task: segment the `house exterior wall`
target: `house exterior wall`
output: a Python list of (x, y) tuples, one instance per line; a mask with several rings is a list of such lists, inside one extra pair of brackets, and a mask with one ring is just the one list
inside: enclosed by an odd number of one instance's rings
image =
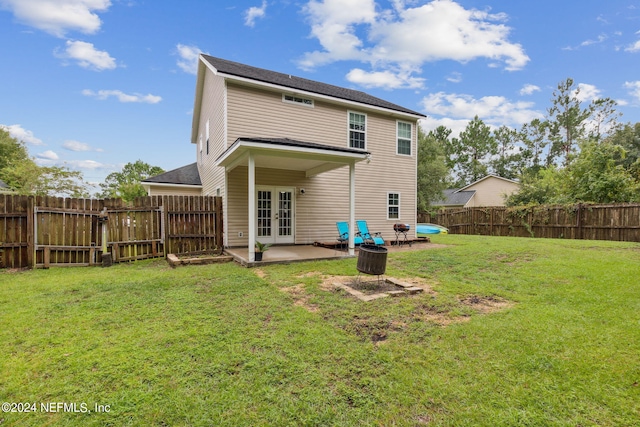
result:
[(498, 206), (505, 206), (505, 195), (511, 194), (519, 189), (519, 185), (516, 183), (493, 177), (489, 177), (465, 188), (465, 190), (475, 190), (476, 194), (464, 207)]
[(158, 196), (169, 195), (198, 196), (202, 195), (202, 191), (200, 188), (188, 187), (182, 188), (175, 186), (169, 186), (155, 185), (151, 184), (146, 186), (148, 195), (151, 196)]
[[(397, 155), (397, 119), (377, 112), (315, 100), (313, 107), (282, 102), (282, 92), (274, 92), (243, 86), (228, 84), (228, 124), (227, 147), (240, 137), (283, 137), (333, 146), (348, 147), (348, 111), (366, 114), (366, 150), (372, 153), (371, 163), (361, 162), (356, 164), (356, 218), (367, 220), (371, 232), (380, 231), (386, 240), (394, 240), (393, 224), (397, 222), (409, 223), (414, 231), (416, 221), (417, 143), (416, 119), (401, 120), (412, 124), (411, 155)], [(296, 186), (295, 244), (308, 244), (317, 241), (335, 241), (337, 234), (335, 222), (348, 220), (349, 202), (349, 173), (346, 167), (308, 178), (302, 172), (256, 168), (256, 185)], [(228, 245), (233, 246), (247, 246), (248, 225), (247, 220), (247, 167), (238, 167), (229, 174), (229, 209), (226, 222), (228, 226)], [(400, 194), (400, 219), (387, 219), (387, 201), (389, 192)], [(305, 195), (299, 193), (299, 188), (305, 188)], [(238, 237), (239, 232), (243, 232), (243, 237)]]
[[(225, 138), (226, 134), (225, 128), (226, 112), (226, 90), (224, 78), (215, 75), (208, 69), (205, 75), (204, 92), (202, 98), (198, 134), (198, 141), (195, 143), (198, 169), (203, 187), (202, 195), (216, 196), (219, 188), (220, 195), (224, 197), (225, 193), (225, 168), (215, 167), (215, 161), (227, 147)], [(207, 152), (207, 121), (209, 121), (209, 152)], [(200, 148), (200, 139), (202, 143), (202, 152)]]

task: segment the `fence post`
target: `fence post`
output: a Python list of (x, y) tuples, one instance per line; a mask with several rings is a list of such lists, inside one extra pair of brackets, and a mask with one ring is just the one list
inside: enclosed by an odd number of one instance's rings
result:
[(577, 218), (577, 222), (576, 239), (583, 239), (583, 234), (582, 213), (582, 203), (577, 204), (577, 214), (576, 212)]
[(27, 267), (34, 269), (36, 262), (35, 250), (35, 224), (36, 220), (35, 213), (35, 205), (34, 196), (28, 196), (27, 203), (27, 215), (26, 219), (27, 225)]
[(217, 196), (214, 198), (215, 210), (215, 231), (216, 235), (215, 239), (217, 250), (222, 253), (224, 245), (224, 233), (223, 212), (222, 197)]

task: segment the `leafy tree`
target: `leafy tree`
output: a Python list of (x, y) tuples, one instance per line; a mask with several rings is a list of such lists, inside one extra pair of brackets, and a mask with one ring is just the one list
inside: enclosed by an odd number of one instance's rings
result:
[(27, 149), (24, 143), (12, 137), (11, 136), (8, 131), (0, 127), (0, 173), (6, 168), (19, 162), (29, 160), (29, 157)]
[(617, 158), (617, 163), (622, 165), (626, 169), (634, 176), (636, 180), (640, 181), (640, 122), (632, 126), (631, 124), (627, 124), (617, 130), (606, 138), (605, 142), (615, 145), (619, 145), (625, 150), (626, 156), (623, 158)]
[(521, 138), (519, 132), (506, 126), (502, 126), (493, 132), (497, 148), (497, 156), (491, 160), (490, 165), (493, 173), (504, 178), (511, 179), (515, 179), (521, 174), (523, 167), (522, 147), (519, 147), (517, 144)]
[(535, 173), (543, 166), (543, 153), (545, 148), (548, 144), (548, 134), (549, 122), (542, 120), (536, 118), (527, 124), (523, 125), (520, 134), (524, 147), (522, 154), (525, 168), (531, 170), (532, 168)]
[(594, 100), (591, 105), (592, 128), (589, 132), (589, 138), (598, 141), (602, 140), (605, 135), (617, 132), (622, 127), (618, 121), (619, 117), (621, 117), (621, 113), (616, 111), (615, 108), (617, 105), (616, 101), (608, 98)]
[(564, 170), (553, 166), (523, 175), (521, 178), (520, 190), (510, 195), (506, 200), (506, 206), (554, 204), (568, 202), (564, 197), (565, 191), (565, 183), (566, 179)]
[(52, 166), (39, 166), (31, 159), (19, 162), (3, 170), (2, 179), (19, 194), (30, 195), (45, 195), (67, 197), (89, 197), (87, 189), (87, 185), (83, 180), (83, 174), (79, 171), (72, 171), (64, 167)]
[(595, 141), (588, 141), (583, 143), (580, 152), (567, 169), (567, 196), (573, 201), (604, 203), (629, 202), (640, 201), (640, 184), (629, 171), (616, 162), (615, 158), (624, 158), (626, 154), (624, 150), (620, 145), (608, 144), (599, 144)]
[(418, 168), (417, 172), (418, 176), (417, 188), (418, 194), (418, 209), (423, 212), (428, 211), (432, 202), (443, 197), (442, 191), (446, 186), (446, 180), (449, 170), (445, 163), (444, 148), (444, 143), (447, 139), (451, 131), (443, 127), (437, 129), (426, 134), (418, 126)]
[(467, 185), (487, 175), (489, 170), (488, 167), (488, 161), (490, 157), (497, 154), (498, 150), (497, 144), (489, 126), (485, 124), (482, 120), (476, 116), (469, 123), (463, 132), (461, 132), (459, 138), (453, 138), (448, 145), (447, 152), (449, 155), (449, 164), (454, 166), (454, 172), (457, 177), (456, 186), (462, 186)]
[(553, 92), (552, 105), (548, 110), (548, 119), (551, 144), (548, 156), (547, 164), (555, 163), (556, 160), (564, 158), (564, 164), (567, 165), (570, 160), (570, 156), (579, 140), (584, 136), (585, 132), (586, 119), (591, 115), (592, 109), (590, 108), (582, 109), (580, 101), (578, 97), (580, 89), (574, 87), (574, 80), (570, 77), (558, 84), (557, 89)]
[(19, 194), (30, 195), (49, 195), (75, 197), (88, 197), (87, 185), (83, 180), (82, 172), (72, 171), (63, 167), (53, 166), (47, 167), (38, 165), (29, 157), (27, 149), (24, 143), (14, 138), (4, 129), (0, 128), (0, 178), (8, 185)]
[(135, 197), (146, 196), (147, 194), (140, 182), (145, 179), (163, 173), (163, 169), (157, 166), (152, 166), (140, 160), (133, 163), (127, 163), (120, 172), (115, 172), (111, 173), (106, 177), (105, 182), (100, 184), (102, 192), (98, 193), (98, 197), (105, 198), (121, 198), (126, 201), (132, 201)]

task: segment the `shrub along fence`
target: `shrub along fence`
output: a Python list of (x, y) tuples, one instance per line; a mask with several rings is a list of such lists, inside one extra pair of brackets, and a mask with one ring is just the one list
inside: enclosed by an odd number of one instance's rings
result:
[(569, 206), (502, 207), (478, 207), (443, 210), (434, 215), (423, 213), (418, 214), (418, 222), (432, 222), (449, 228), (451, 233), (460, 234), (554, 238), (626, 241), (640, 242), (640, 204), (621, 204), (599, 205), (578, 204)]
[(121, 199), (84, 199), (10, 195), (0, 195), (0, 268), (11, 268), (90, 265), (101, 264), (103, 252), (109, 254), (113, 262), (117, 262), (164, 256), (170, 253), (189, 254), (221, 252), (223, 245), (223, 228), (222, 201), (221, 197), (195, 196), (153, 196), (136, 198), (133, 203), (127, 204)]

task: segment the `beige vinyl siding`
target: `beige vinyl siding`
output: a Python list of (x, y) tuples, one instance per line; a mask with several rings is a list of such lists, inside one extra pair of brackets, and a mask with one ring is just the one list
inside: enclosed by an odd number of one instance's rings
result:
[[(397, 154), (397, 127), (395, 119), (375, 113), (368, 113), (367, 118), (367, 148), (372, 154), (370, 163), (363, 162), (356, 164), (356, 218), (367, 220), (370, 232), (381, 232), (385, 241), (392, 241), (395, 237), (392, 225), (397, 222), (408, 223), (411, 227), (410, 235), (414, 235), (415, 231), (417, 203), (416, 198), (417, 175), (416, 146), (416, 121), (412, 122), (412, 131), (411, 156)], [(400, 193), (400, 219), (387, 219), (388, 193)]]
[(476, 194), (470, 202), (466, 206), (470, 207), (491, 206), (505, 206), (505, 195), (511, 194), (519, 189), (519, 184), (495, 177), (489, 176), (489, 177), (465, 188), (465, 189), (470, 191), (475, 190)]
[(238, 137), (284, 137), (309, 142), (346, 147), (348, 134), (346, 110), (319, 100), (314, 100), (314, 107), (283, 102), (282, 94), (287, 92), (272, 92), (228, 83), (228, 144), (232, 144)]
[[(295, 244), (311, 244), (316, 241), (334, 241), (337, 235), (336, 222), (348, 220), (348, 168), (346, 167), (310, 178), (306, 178), (304, 172), (273, 169), (256, 168), (256, 183), (260, 186), (269, 186), (294, 187), (295, 209), (294, 218)], [(229, 174), (229, 213), (226, 219), (229, 231), (228, 240), (229, 246), (248, 246), (248, 172), (246, 167), (238, 167)], [(305, 188), (305, 194), (300, 194), (300, 188)], [(238, 236), (239, 231), (243, 233), (243, 237)]]
[[(224, 177), (225, 173), (224, 168), (214, 166), (215, 161), (227, 147), (225, 141), (225, 83), (223, 78), (214, 75), (211, 71), (207, 70), (205, 77), (204, 91), (200, 113), (198, 140), (196, 144), (196, 154), (198, 161), (198, 168), (203, 186), (202, 195), (216, 196), (216, 190), (220, 187), (220, 194), (224, 196)], [(206, 124), (209, 120), (209, 154), (207, 154), (206, 141)], [(201, 135), (203, 143), (202, 160), (200, 158), (199, 138)]]
[[(201, 131), (206, 150), (205, 124), (208, 117), (212, 134), (223, 127), (214, 123), (213, 116), (220, 115), (227, 118), (226, 142), (216, 143), (217, 147), (228, 147), (240, 137), (282, 137), (340, 147), (348, 147), (348, 111), (359, 112), (367, 115), (366, 148), (372, 155), (370, 162), (356, 163), (356, 219), (366, 219), (372, 232), (380, 231), (387, 242), (394, 240), (393, 223), (398, 222), (409, 223), (414, 234), (416, 219), (416, 120), (402, 115), (389, 115), (366, 108), (359, 109), (352, 105), (341, 105), (314, 98), (314, 107), (283, 102), (282, 94), (287, 91), (273, 91), (241, 85), (230, 81), (226, 82), (226, 95), (210, 85), (220, 85), (213, 73), (207, 73), (201, 120)], [(306, 179), (304, 172), (256, 168), (256, 185), (295, 187), (295, 211), (294, 222), (296, 244), (310, 244), (316, 241), (327, 242), (335, 241), (337, 234), (335, 222), (349, 220), (349, 167), (344, 167)], [(231, 171), (228, 176), (225, 210), (226, 244), (230, 246), (248, 246), (248, 200), (247, 167), (240, 166)], [(397, 154), (397, 119), (412, 124), (411, 156)], [(387, 198), (389, 192), (400, 193), (400, 219), (387, 220)], [(224, 170), (201, 173), (204, 187), (214, 195), (216, 183), (224, 182)], [(226, 99), (226, 115), (213, 107), (223, 105)], [(211, 163), (220, 155), (209, 150)], [(205, 169), (214, 169), (213, 164), (206, 163)], [(305, 188), (305, 195), (300, 195), (299, 188)], [(215, 137), (225, 139), (225, 135), (220, 134)], [(240, 231), (244, 237), (237, 236)]]
[(199, 196), (203, 194), (200, 188), (188, 187), (182, 188), (174, 186), (151, 185), (149, 186), (150, 190), (148, 192), (150, 196), (176, 195), (189, 196)]

